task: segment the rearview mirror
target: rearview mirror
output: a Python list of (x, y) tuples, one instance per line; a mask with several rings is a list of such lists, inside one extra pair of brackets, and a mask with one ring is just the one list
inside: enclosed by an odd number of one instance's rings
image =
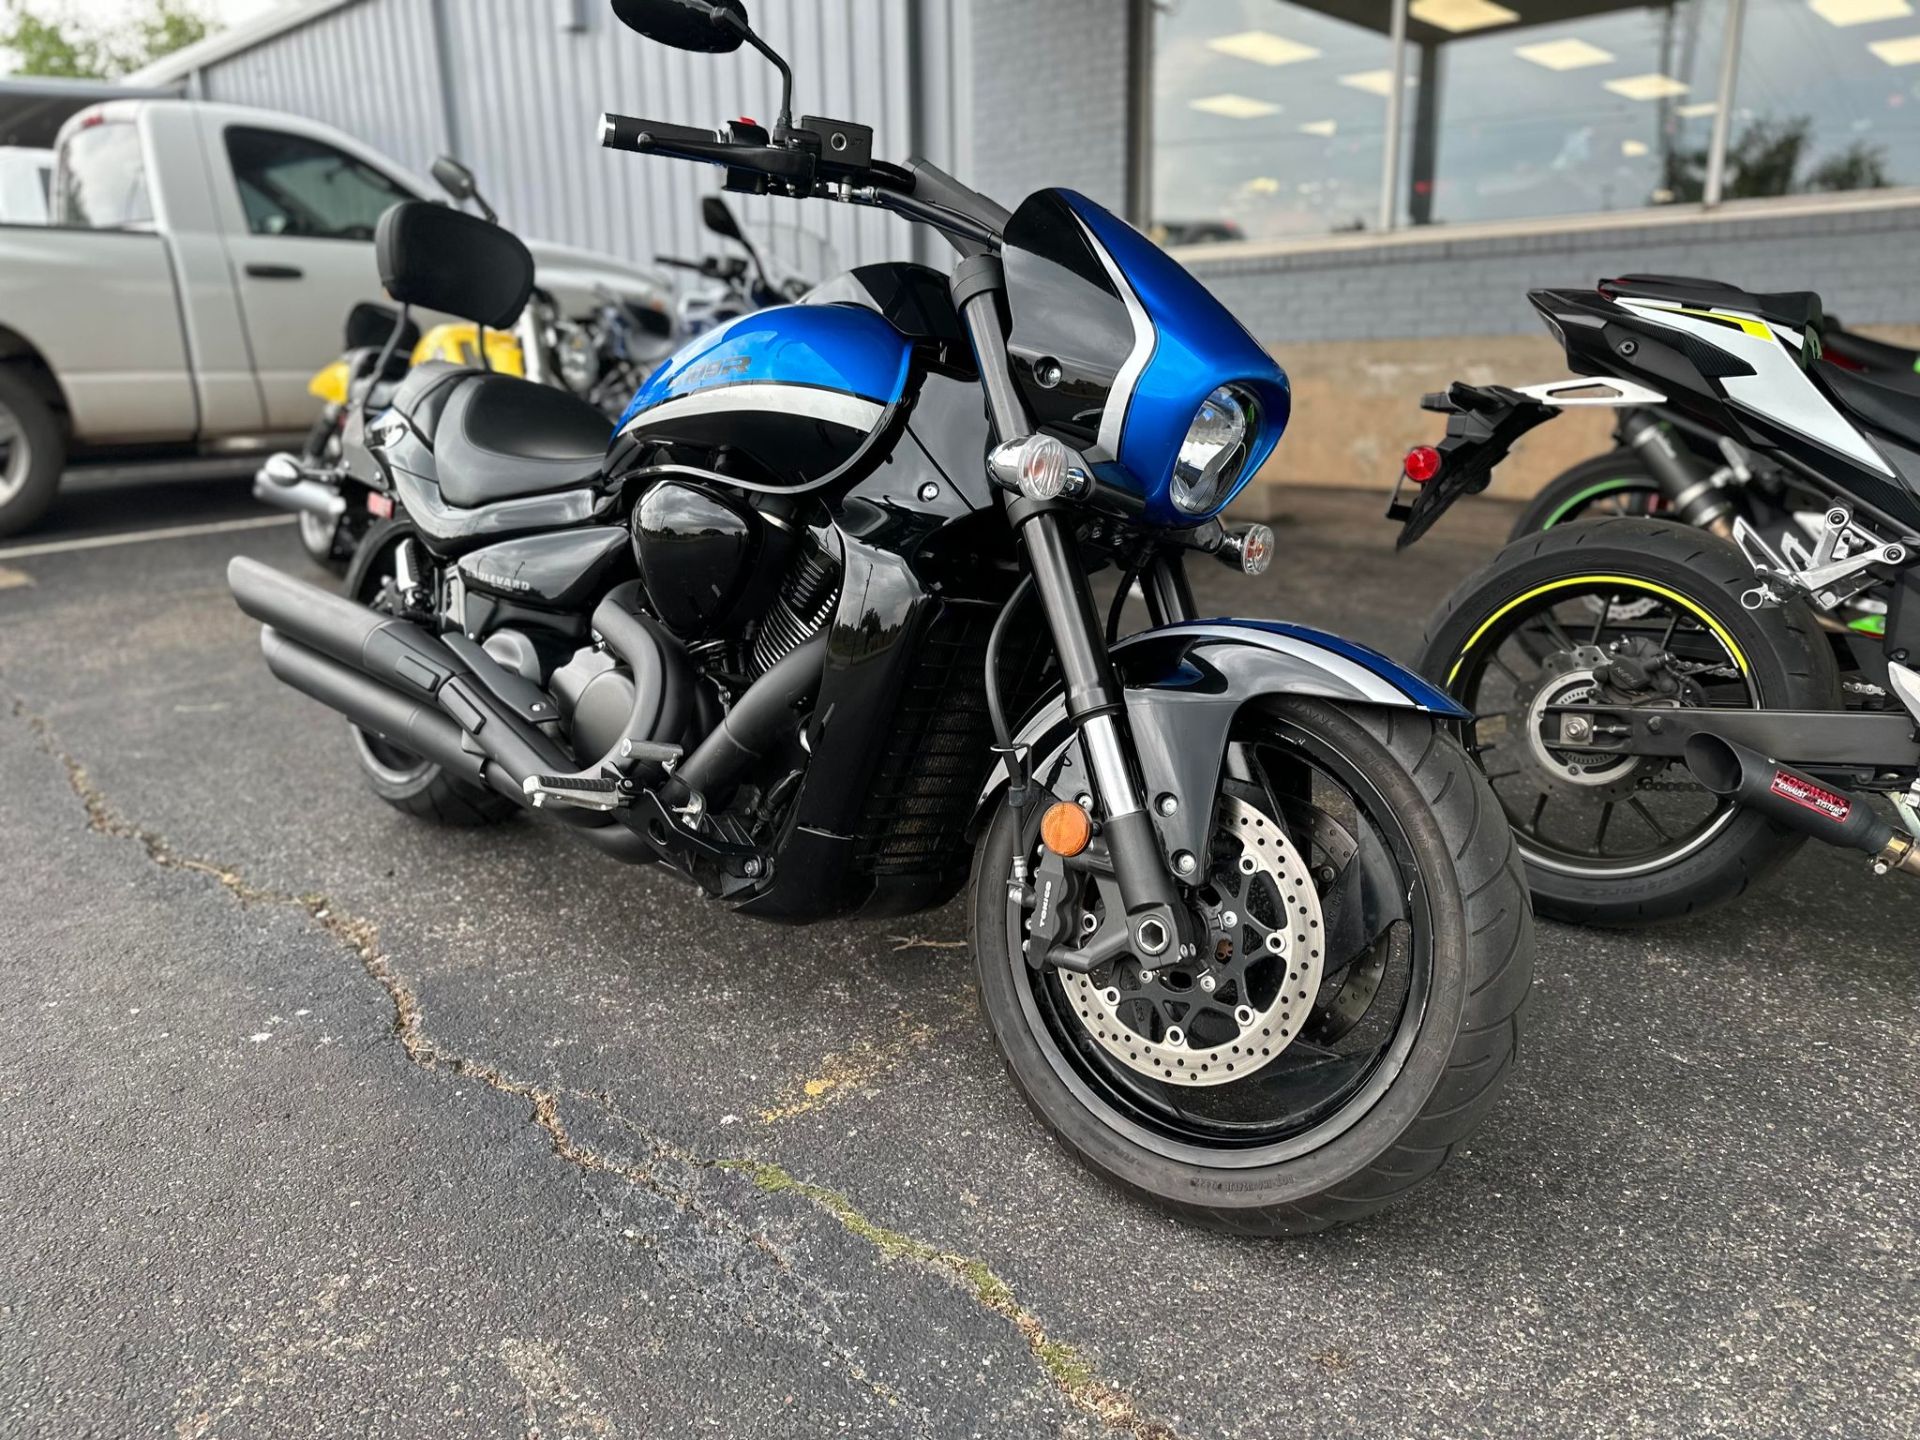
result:
[(710, 53), (725, 53), (737, 50), (751, 29), (744, 0), (612, 0), (612, 9), (617, 19), (629, 28), (654, 41), (683, 50)]
[(465, 202), (473, 198), (477, 189), (476, 179), (470, 170), (453, 157), (443, 155), (434, 160), (430, 170), (434, 179), (448, 195), (457, 201)]
[(745, 244), (745, 239), (735, 216), (722, 197), (710, 195), (703, 198), (702, 205), (703, 223), (708, 230), (718, 235)]

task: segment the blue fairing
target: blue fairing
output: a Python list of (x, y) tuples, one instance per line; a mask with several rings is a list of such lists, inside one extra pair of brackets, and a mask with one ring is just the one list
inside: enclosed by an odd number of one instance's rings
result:
[(1142, 234), (1084, 196), (1068, 191), (1062, 197), (1111, 256), (1154, 329), (1152, 356), (1136, 381), (1126, 413), (1117, 459), (1129, 478), (1140, 486), (1147, 518), (1166, 524), (1193, 524), (1198, 517), (1177, 510), (1170, 497), (1173, 469), (1182, 443), (1203, 400), (1218, 387), (1232, 382), (1256, 394), (1261, 422), (1237, 481), (1220, 508), (1243, 488), (1271, 455), (1290, 418), (1290, 384), (1284, 371), (1197, 279)]
[(912, 343), (874, 311), (850, 305), (785, 305), (747, 314), (690, 341), (644, 382), (615, 427), (623, 430), (637, 415), (665, 401), (720, 386), (751, 383), (793, 385), (853, 395), (888, 406), (901, 400), (908, 382)]

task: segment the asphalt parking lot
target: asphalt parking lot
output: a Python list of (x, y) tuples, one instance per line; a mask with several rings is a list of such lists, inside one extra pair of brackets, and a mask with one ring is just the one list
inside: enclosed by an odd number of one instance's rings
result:
[[(1426, 1191), (1364, 1226), (1305, 1241), (1251, 1244), (1192, 1231), (1105, 1190), (1056, 1151), (1007, 1083), (975, 1010), (957, 907), (902, 922), (775, 930), (707, 907), (665, 875), (629, 870), (524, 822), (482, 832), (433, 831), (386, 808), (358, 785), (342, 726), (268, 677), (222, 577), (237, 552), (310, 574), (286, 525), (48, 552), (71, 538), (253, 517), (243, 481), (89, 490), (0, 556), (0, 1433), (9, 1436), (1102, 1436), (1893, 1436), (1920, 1433), (1920, 893), (1815, 847), (1740, 908), (1656, 931), (1609, 935), (1544, 925), (1523, 1067), (1487, 1126)], [(1205, 607), (1318, 621), (1405, 655), (1438, 597), (1505, 532), (1510, 510), (1468, 504), (1410, 556), (1396, 558), (1375, 498), (1300, 493), (1267, 578), (1203, 575)]]

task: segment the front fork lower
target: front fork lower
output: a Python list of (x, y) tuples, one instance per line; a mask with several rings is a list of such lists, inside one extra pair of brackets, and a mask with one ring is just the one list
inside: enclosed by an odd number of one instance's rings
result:
[[(1064, 678), (1066, 711), (1079, 733), (1095, 793), (1092, 800), (1128, 919), (1128, 937), (1150, 963), (1173, 958), (1199, 942), (1162, 849), (1133, 756), (1124, 700), (1069, 527), (1070, 509), (1060, 500), (1037, 501), (1015, 492), (1002, 491), (1008, 519), (1021, 541)], [(1034, 427), (1013, 377), (1003, 305), (1006, 278), (997, 257), (979, 254), (956, 266), (951, 285), (954, 302), (971, 339), (996, 444), (1027, 439)], [(1161, 605), (1192, 606), (1182, 575), (1171, 579), (1166, 569), (1174, 560), (1157, 560), (1149, 588)]]
[[(1095, 808), (1136, 951), (1151, 964), (1175, 957), (1197, 943), (1190, 918), (1162, 848), (1149, 806), (1159, 797), (1148, 797), (1138, 776), (1125, 719), (1124, 696), (1096, 618), (1088, 579), (1073, 550), (1061, 515), (1016, 499), (1008, 510), (1023, 541), (1034, 582), (1064, 675), (1066, 709), (1078, 730), (1094, 792)], [(1191, 602), (1175, 556), (1156, 559), (1147, 584), (1175, 611), (1168, 619), (1191, 619)]]

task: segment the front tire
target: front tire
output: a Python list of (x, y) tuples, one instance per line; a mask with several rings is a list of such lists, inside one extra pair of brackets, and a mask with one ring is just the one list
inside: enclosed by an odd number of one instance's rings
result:
[(0, 368), (0, 538), (16, 534), (38, 521), (52, 502), (65, 466), (65, 439), (58, 419), (46, 401), (18, 371)]
[[(1280, 742), (1349, 767), (1370, 814), (1382, 825), (1385, 849), (1357, 847), (1419, 902), (1388, 946), (1407, 960), (1404, 988), (1395, 1020), (1388, 982), (1376, 973), (1364, 1016), (1339, 1010), (1353, 983), (1353, 968), (1325, 972), (1308, 1023), (1289, 1046), (1246, 1078), (1217, 1086), (1229, 1111), (1259, 1102), (1233, 1098), (1236, 1087), (1308, 1083), (1338, 1046), (1382, 1023), (1377, 1059), (1364, 1047), (1353, 1056), (1351, 1093), (1331, 1091), (1292, 1133), (1238, 1143), (1202, 1144), (1151, 1108), (1165, 1100), (1174, 1116), (1200, 1092), (1130, 1079), (1122, 1088), (1103, 1083), (1099, 1052), (1086, 1031), (1075, 1033), (1042, 1004), (1066, 983), (1055, 970), (1036, 971), (1011, 947), (1006, 878), (1037, 819), (1003, 806), (977, 848), (971, 895), (972, 945), (983, 1011), (1011, 1076), (1037, 1117), (1068, 1152), (1102, 1178), (1193, 1223), (1228, 1232), (1264, 1236), (1310, 1232), (1357, 1220), (1394, 1200), (1433, 1174), (1491, 1109), (1517, 1053), (1521, 1014), (1533, 967), (1533, 928), (1522, 873), (1496, 800), (1460, 748), (1431, 717), (1406, 711), (1346, 710), (1319, 701), (1291, 698), (1264, 702), (1242, 716)], [(1285, 802), (1288, 828), (1300, 835), (1300, 812)], [(1326, 946), (1332, 961), (1334, 922), (1329, 910)]]

